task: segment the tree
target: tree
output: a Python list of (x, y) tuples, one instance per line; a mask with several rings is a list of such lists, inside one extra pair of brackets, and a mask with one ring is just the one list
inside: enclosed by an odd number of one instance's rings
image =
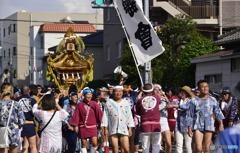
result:
[(165, 52), (163, 54), (152, 60), (153, 82), (157, 82), (161, 84), (161, 85), (165, 87), (170, 86), (179, 87), (184, 85), (193, 86), (195, 85), (195, 65), (190, 64), (190, 59), (207, 54), (213, 53), (213, 52), (217, 51), (217, 47), (214, 47), (211, 40), (201, 35), (197, 30), (197, 24), (193, 21), (191, 17), (184, 15), (177, 15), (176, 17), (169, 20), (163, 25), (158, 33), (159, 37), (162, 41), (165, 48)]
[[(152, 60), (151, 64), (152, 64), (153, 79), (153, 83), (158, 83), (165, 87), (171, 86), (178, 87), (185, 85), (193, 87), (195, 84), (195, 65), (191, 64), (190, 61), (193, 58), (212, 53), (217, 51), (218, 48), (212, 45), (213, 41), (201, 35), (197, 30), (197, 24), (193, 21), (191, 17), (184, 15), (177, 15), (177, 16), (169, 20), (161, 27), (160, 31), (157, 31), (158, 35), (162, 42), (165, 48), (165, 52), (156, 58)], [(121, 62), (124, 72), (128, 73), (129, 77), (127, 81), (129, 82), (140, 83), (138, 74), (133, 59), (131, 52), (129, 47), (126, 47), (123, 54), (123, 58)], [(140, 70), (143, 70), (143, 67), (140, 67)]]
[[(136, 67), (131, 51), (129, 45), (127, 45), (126, 44), (125, 49), (123, 53), (123, 57), (120, 63), (120, 64), (122, 67), (123, 71), (127, 73), (128, 75), (128, 77), (126, 81), (126, 84), (136, 84), (140, 85), (141, 83)], [(139, 69), (142, 70), (143, 70), (143, 67), (140, 66)]]

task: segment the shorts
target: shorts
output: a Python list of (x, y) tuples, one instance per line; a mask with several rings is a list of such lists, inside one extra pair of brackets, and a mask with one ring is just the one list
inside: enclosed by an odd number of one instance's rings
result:
[(93, 128), (90, 128), (80, 127), (79, 134), (79, 138), (81, 139), (85, 139), (89, 138), (96, 137), (98, 136), (97, 129), (97, 127)]
[(169, 130), (170, 130), (169, 127), (168, 123), (168, 119), (165, 117), (160, 117), (161, 133), (162, 132)]
[(169, 121), (168, 119), (168, 123), (169, 125), (170, 131), (175, 131), (176, 121)]
[(141, 144), (140, 143), (140, 136), (139, 138), (140, 134), (140, 124), (138, 124), (137, 126), (136, 124), (135, 131), (134, 144), (137, 145)]
[(22, 137), (31, 137), (36, 135), (35, 126), (34, 124), (24, 124), (22, 129), (21, 136)]

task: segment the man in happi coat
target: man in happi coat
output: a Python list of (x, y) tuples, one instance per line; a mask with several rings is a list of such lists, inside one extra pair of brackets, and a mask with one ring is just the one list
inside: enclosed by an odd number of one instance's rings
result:
[(161, 130), (160, 123), (160, 117), (159, 106), (161, 102), (160, 98), (158, 95), (154, 94), (153, 93), (154, 86), (151, 84), (145, 84), (143, 88), (142, 87), (143, 94), (144, 94), (142, 98), (138, 100), (136, 108), (136, 112), (141, 118), (140, 130), (141, 134), (141, 138), (143, 153), (149, 153), (150, 151), (150, 141), (152, 144), (152, 153), (159, 153), (160, 149), (160, 134)]
[(212, 141), (212, 135), (215, 130), (214, 123), (214, 117), (218, 120), (219, 124), (219, 131), (223, 131), (224, 130), (223, 121), (224, 117), (216, 99), (209, 94), (209, 85), (207, 81), (208, 80), (199, 80), (197, 84), (200, 92), (200, 95), (197, 97), (196, 95), (191, 101), (192, 103), (187, 117), (188, 125), (192, 125), (188, 127), (188, 132), (189, 136), (193, 136), (193, 140), (195, 143), (195, 152), (198, 153), (209, 153), (210, 151), (210, 145)]
[(94, 90), (89, 88), (88, 88), (84, 90), (83, 91), (84, 98), (82, 102), (78, 103), (77, 107), (76, 107), (71, 121), (70, 124), (75, 126), (75, 131), (78, 132), (79, 132), (79, 138), (81, 139), (82, 143), (82, 153), (87, 153), (87, 148), (86, 150), (87, 143), (87, 139), (90, 139), (91, 144), (91, 148), (90, 152), (93, 153), (95, 153), (96, 152), (98, 143), (97, 142), (97, 129), (99, 126), (101, 122), (102, 118), (102, 112), (99, 105), (94, 101), (92, 101), (92, 98)]
[(130, 153), (129, 146), (129, 135), (130, 137), (132, 133), (132, 129), (134, 126), (134, 121), (132, 115), (130, 103), (125, 99), (122, 98), (123, 94), (123, 87), (121, 86), (115, 86), (113, 92), (113, 99), (108, 99), (104, 108), (103, 118), (101, 126), (102, 126), (104, 130), (103, 133), (106, 138), (109, 134), (112, 143), (113, 153), (118, 153), (118, 142), (120, 141), (122, 152), (126, 153)]

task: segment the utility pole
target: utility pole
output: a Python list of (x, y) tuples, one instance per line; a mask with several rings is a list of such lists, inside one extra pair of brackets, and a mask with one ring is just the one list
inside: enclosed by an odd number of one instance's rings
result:
[(220, 35), (222, 35), (222, 0), (219, 0), (219, 25), (220, 31)]
[[(152, 83), (152, 74), (151, 65), (151, 61), (150, 61), (144, 64), (144, 77), (145, 75), (144, 83)], [(149, 19), (149, 0), (144, 0), (144, 12), (145, 16)]]

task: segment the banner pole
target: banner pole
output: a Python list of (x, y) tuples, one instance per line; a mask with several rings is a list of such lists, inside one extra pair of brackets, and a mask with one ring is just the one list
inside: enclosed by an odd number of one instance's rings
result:
[(126, 36), (128, 43), (130, 47), (131, 52), (133, 56), (133, 57), (137, 70), (141, 83), (141, 85), (143, 85), (143, 81), (141, 76), (139, 68), (137, 64), (136, 58), (133, 50), (132, 45), (129, 39), (128, 35), (126, 31), (125, 26), (122, 20), (121, 16), (117, 7), (115, 5), (115, 8), (119, 17), (120, 21), (122, 25), (122, 27)]

